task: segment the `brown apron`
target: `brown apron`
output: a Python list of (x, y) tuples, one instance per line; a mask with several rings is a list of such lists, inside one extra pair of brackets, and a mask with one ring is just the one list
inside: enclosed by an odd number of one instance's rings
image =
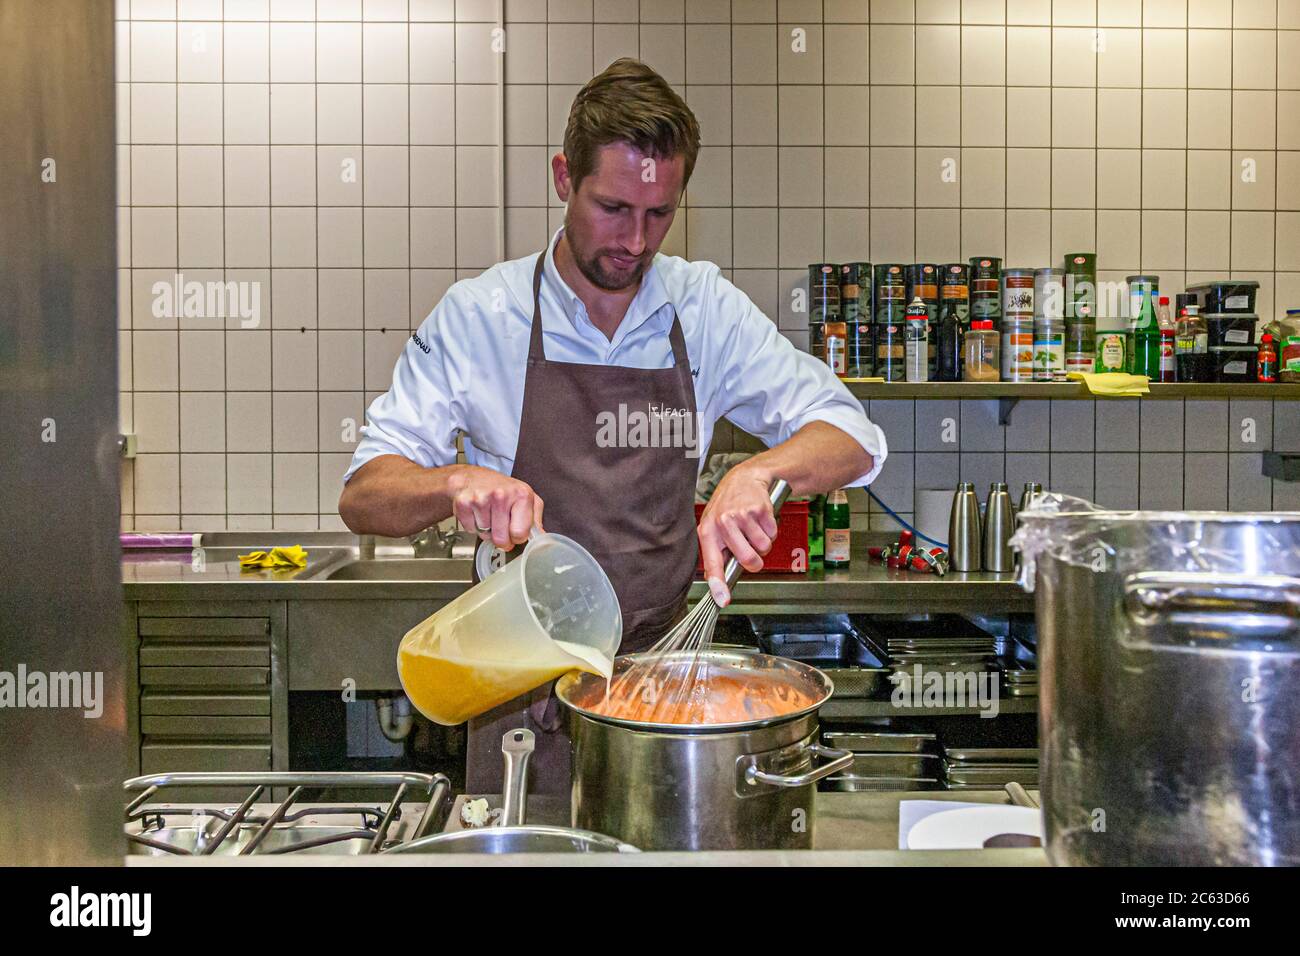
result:
[[(674, 362), (668, 369), (645, 369), (548, 361), (544, 354), (540, 294), (546, 252), (538, 256), (533, 282), (534, 306), (520, 429), (512, 476), (529, 484), (545, 502), (543, 524), (547, 531), (567, 534), (589, 550), (609, 577), (621, 604), (623, 627), (620, 654), (647, 649), (683, 616), (697, 558), (694, 506), (698, 459), (679, 447), (603, 447), (597, 440), (599, 414), (606, 411), (621, 420), (620, 407), (648, 414), (650, 406), (696, 415), (694, 386), (680, 323), (675, 313), (669, 335)], [(501, 739), (506, 731), (526, 726), (536, 733), (536, 749), (529, 763), (530, 793), (568, 794), (570, 786), (570, 744), (564, 709), (552, 695), (553, 682), (469, 721), (466, 788), (469, 793), (500, 793), (503, 773)]]

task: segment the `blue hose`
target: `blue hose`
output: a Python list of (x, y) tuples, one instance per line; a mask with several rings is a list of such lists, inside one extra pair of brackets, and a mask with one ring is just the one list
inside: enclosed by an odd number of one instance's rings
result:
[(903, 528), (913, 533), (917, 538), (931, 543), (946, 550), (948, 547), (947, 543), (938, 541), (922, 533), (904, 520), (886, 504), (868, 487), (866, 490), (870, 497), (891, 517)]

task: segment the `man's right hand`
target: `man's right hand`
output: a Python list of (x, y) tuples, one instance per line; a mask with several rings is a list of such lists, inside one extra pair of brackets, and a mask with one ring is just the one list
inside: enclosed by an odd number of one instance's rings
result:
[(466, 529), (475, 531), (481, 540), (490, 540), (502, 550), (509, 551), (517, 544), (527, 543), (532, 526), (542, 527), (543, 501), (528, 484), (490, 469), (471, 465), (461, 465), (448, 478), (448, 490), (451, 496), (453, 514)]

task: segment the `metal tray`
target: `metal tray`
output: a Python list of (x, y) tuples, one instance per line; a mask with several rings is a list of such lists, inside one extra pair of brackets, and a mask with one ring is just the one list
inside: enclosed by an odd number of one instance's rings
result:
[(755, 642), (764, 653), (800, 661), (822, 668), (883, 668), (883, 661), (875, 648), (868, 645), (851, 625), (847, 614), (828, 614), (822, 615), (769, 616), (751, 615), (750, 620)]
[(842, 776), (865, 777), (902, 777), (913, 778), (938, 777), (942, 772), (940, 759), (937, 755), (914, 753), (894, 753), (870, 754), (856, 753), (849, 769), (844, 772)]
[(1038, 748), (990, 747), (944, 747), (944, 757), (950, 763), (1010, 764), (1025, 763), (1037, 764), (1039, 757)]
[(826, 674), (833, 684), (832, 699), (887, 699), (893, 687), (890, 677), (893, 669), (881, 667), (821, 667), (822, 672)]
[(857, 753), (885, 754), (890, 753), (926, 753), (937, 752), (937, 736), (932, 733), (924, 733), (841, 731), (824, 731), (822, 735), (822, 744), (835, 749), (845, 749)]
[(982, 785), (997, 788), (1009, 782), (1016, 782), (1027, 787), (1037, 787), (1039, 780), (1038, 768), (1021, 765), (987, 765), (978, 767), (969, 766), (945, 768), (945, 778), (948, 784), (971, 785)]
[(828, 777), (823, 783), (823, 789), (833, 792), (887, 792), (910, 791), (936, 791), (944, 789), (941, 781), (934, 778), (908, 778), (886, 777), (864, 778), (841, 776)]
[(949, 781), (944, 788), (949, 791), (958, 792), (1001, 791), (1007, 782), (1019, 782), (1028, 790), (1038, 789), (1038, 780), (1028, 781), (1020, 781), (1008, 780), (996, 783), (956, 783)]

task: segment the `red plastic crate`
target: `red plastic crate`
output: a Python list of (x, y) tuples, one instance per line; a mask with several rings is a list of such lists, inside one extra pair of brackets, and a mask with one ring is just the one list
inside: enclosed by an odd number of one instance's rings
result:
[[(778, 530), (772, 549), (764, 558), (764, 572), (804, 573), (808, 570), (809, 529), (808, 525), (809, 501), (787, 501), (783, 506), (778, 519)], [(706, 505), (698, 503), (694, 506), (697, 526)], [(697, 558), (697, 572), (703, 572), (702, 558)]]

